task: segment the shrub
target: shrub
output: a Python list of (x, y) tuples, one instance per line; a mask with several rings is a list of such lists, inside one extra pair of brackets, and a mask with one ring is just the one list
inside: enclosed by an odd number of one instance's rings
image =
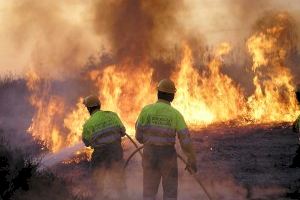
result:
[(71, 193), (67, 185), (63, 179), (50, 172), (44, 171), (40, 172), (36, 169), (38, 169), (38, 163), (34, 161), (29, 156), (24, 154), (21, 150), (15, 149), (10, 148), (3, 138), (0, 138), (0, 199), (9, 200), (9, 199), (22, 200), (27, 200), (44, 199), (54, 200), (57, 199), (79, 199), (78, 197), (74, 197)]

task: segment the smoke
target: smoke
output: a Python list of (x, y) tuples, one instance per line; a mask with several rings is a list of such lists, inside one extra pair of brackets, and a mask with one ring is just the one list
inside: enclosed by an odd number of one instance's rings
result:
[[(25, 74), (29, 68), (34, 68), (40, 76), (47, 76), (62, 78), (65, 82), (51, 82), (51, 89), (45, 93), (60, 96), (66, 103), (65, 111), (69, 111), (78, 100), (80, 96), (86, 95), (93, 90), (97, 90), (101, 96), (106, 84), (111, 86), (109, 77), (124, 71), (128, 72), (117, 76), (129, 76), (133, 70), (148, 67), (155, 71), (148, 70), (153, 77), (146, 80), (148, 82), (169, 76), (174, 70), (182, 54), (182, 43), (187, 43), (192, 50), (193, 66), (199, 68), (205, 64), (205, 52), (210, 53), (210, 43), (218, 41), (233, 41), (242, 42), (241, 46), (234, 46), (231, 56), (236, 58), (231, 62), (226, 60), (221, 72), (226, 74), (239, 85), (246, 89), (250, 95), (253, 91), (253, 75), (250, 71), (251, 63), (245, 46), (245, 38), (249, 38), (249, 34), (263, 29), (259, 26), (264, 26), (274, 19), (273, 15), (261, 15), (268, 10), (285, 10), (288, 15), (286, 30), (282, 38), (283, 48), (294, 49), (297, 42), (297, 15), (294, 14), (298, 4), (291, 0), (286, 4), (279, 0), (271, 1), (256, 0), (251, 2), (231, 0), (220, 1), (196, 0), (182, 0), (175, 3), (171, 0), (163, 1), (152, 1), (114, 0), (110, 1), (96, 0), (85, 1), (77, 0), (69, 0), (62, 2), (28, 0), (16, 1), (1, 2), (2, 18), (3, 26), (0, 27), (0, 59), (0, 69), (18, 70)], [(116, 99), (113, 93), (111, 98), (117, 100), (112, 105), (126, 111), (126, 118), (128, 111), (132, 113), (133, 107), (142, 106), (139, 100), (133, 104), (132, 97), (137, 85), (142, 84), (132, 81), (132, 87), (126, 81), (120, 85), (121, 94)], [(83, 79), (80, 72), (85, 69), (91, 55), (100, 55), (100, 59), (96, 56), (96, 62), (117, 65), (110, 73), (99, 73), (100, 79), (104, 76), (107, 77), (103, 81), (90, 80), (90, 78)], [(139, 70), (132, 78), (136, 80), (147, 70)], [(110, 54), (110, 59), (103, 59), (103, 49)], [(295, 56), (292, 66), (296, 69), (299, 56)], [(130, 106), (125, 105), (120, 99), (130, 99)], [(103, 66), (95, 64), (95, 69)], [(40, 83), (40, 91), (45, 90)], [(136, 116), (132, 116), (131, 122), (135, 120)], [(96, 82), (98, 88), (93, 87)], [(70, 76), (76, 77), (70, 80)], [(231, 35), (231, 39), (226, 36)], [(35, 95), (39, 97), (39, 92)]]
[[(256, 22), (253, 27), (255, 33), (262, 33), (267, 35), (273, 32), (277, 33), (277, 39), (276, 44), (277, 48), (269, 52), (266, 56), (272, 63), (268, 64), (277, 63), (284, 64), (292, 70), (294, 74), (299, 74), (300, 70), (298, 66), (298, 62), (299, 58), (297, 47), (299, 40), (299, 38), (296, 27), (296, 20), (287, 12), (267, 12), (258, 20)], [(276, 27), (280, 29), (276, 31)]]
[(24, 0), (20, 1), (10, 1), (6, 3), (2, 2), (1, 6), (4, 12), (3, 14), (0, 38), (2, 44), (0, 49), (1, 65), (2, 71), (8, 70), (22, 74), (27, 72), (30, 67), (43, 76), (60, 77), (76, 73), (86, 62), (89, 56), (96, 52), (99, 45), (99, 38), (92, 34), (90, 24), (84, 3), (81, 1), (73, 1), (55, 2), (48, 0), (44, 1), (32, 0)]
[(205, 38), (207, 43), (211, 45), (217, 44), (224, 41), (228, 41), (236, 45), (244, 45), (245, 38), (247, 38), (251, 32), (252, 26), (259, 17), (268, 11), (286, 11), (299, 20), (299, 2), (291, 0), (286, 1), (282, 0), (256, 0), (252, 1), (242, 0), (217, 0), (213, 1), (205, 0), (185, 0), (186, 9), (187, 11), (185, 17), (179, 21), (181, 21), (180, 25), (185, 28), (197, 34), (201, 33)]
[[(50, 1), (26, 0), (0, 1), (1, 18), (0, 37), (1, 44), (0, 51), (0, 67), (1, 73), (11, 71), (21, 74), (25, 74), (29, 68), (33, 68), (41, 74), (45, 76), (59, 77), (74, 76), (84, 67), (90, 56), (100, 54), (103, 48), (111, 50), (115, 63), (124, 62), (131, 62), (135, 64), (148, 61), (153, 67), (166, 77), (173, 68), (176, 55), (176, 47), (181, 46), (182, 41), (187, 41), (191, 46), (195, 55), (202, 55), (205, 44), (213, 44), (225, 41), (244, 44), (244, 40), (248, 37), (252, 25), (262, 13), (271, 10), (283, 10), (289, 12), (294, 18), (299, 19), (299, 2), (290, 0), (286, 1), (278, 0), (272, 1), (257, 0), (253, 1), (241, 0), (210, 1), (206, 0), (182, 0), (174, 2), (169, 0), (144, 2), (129, 0), (115, 0), (111, 1), (95, 0), (84, 1), (80, 0), (69, 0), (57, 2)], [(154, 72), (155, 78), (160, 77)]]
[[(298, 44), (297, 35), (299, 31), (299, 2), (290, 0), (257, 0), (253, 1), (243, 0), (182, 0), (178, 1), (166, 0), (141, 1), (129, 0), (90, 0), (86, 1), (80, 0), (53, 1), (49, 0), (14, 0), (0, 2), (1, 17), (0, 38), (0, 72), (12, 71), (22, 75), (26, 74), (31, 67), (41, 76), (66, 79), (76, 77), (68, 82), (57, 82), (52, 85), (49, 97), (56, 93), (66, 98), (67, 108), (61, 112), (70, 110), (69, 106), (75, 102), (83, 93), (91, 90), (88, 81), (82, 81), (80, 72), (85, 69), (90, 56), (96, 57), (100, 54), (100, 63), (111, 64), (116, 64), (116, 70), (106, 76), (125, 70), (129, 71), (148, 66), (154, 69), (153, 79), (157, 80), (171, 74), (182, 54), (182, 43), (187, 43), (191, 49), (196, 66), (202, 65), (205, 51), (209, 50), (211, 45), (226, 41), (234, 44), (233, 53), (239, 53), (231, 63), (225, 63), (224, 70), (230, 77), (238, 83), (244, 83), (243, 88), (250, 87), (252, 78), (246, 67), (250, 65), (249, 56), (246, 52), (245, 41), (251, 33), (262, 31), (272, 28), (273, 23), (283, 23), (285, 30), (279, 38), (280, 46), (287, 50), (290, 55)], [(24, 94), (19, 92), (27, 89), (20, 87), (20, 89), (1, 93), (1, 101), (4, 105), (0, 110), (7, 115), (0, 117), (1, 126), (7, 121), (5, 125), (12, 129), (11, 137), (18, 143), (25, 143), (22, 138), (13, 134), (16, 124), (20, 125), (19, 121), (26, 118), (27, 122), (21, 129), (25, 131), (33, 113), (25, 113), (29, 106), (24, 104)], [(204, 181), (211, 192), (215, 191), (215, 198), (240, 199), (247, 199), (247, 189), (235, 183), (230, 173), (218, 174), (216, 169), (207, 173), (211, 177), (204, 177)], [(139, 160), (136, 167), (131, 169), (132, 173), (127, 175), (129, 184), (129, 193), (137, 199), (141, 198), (141, 190), (142, 174)], [(182, 185), (183, 191), (190, 191), (180, 193), (182, 199), (187, 199), (193, 196), (198, 197), (204, 194), (190, 189), (195, 187), (195, 181), (190, 176)], [(140, 104), (131, 99), (135, 94), (132, 89), (135, 84), (127, 90), (123, 89), (125, 94), (120, 95), (120, 99), (130, 99), (131, 106), (124, 105), (127, 119), (129, 113), (133, 113), (133, 108)], [(51, 165), (69, 156), (74, 149), (67, 148), (59, 154), (48, 155), (45, 165)], [(276, 11), (284, 11), (289, 14), (285, 21), (278, 20)], [(253, 193), (263, 193), (265, 189), (256, 188)], [(103, 56), (104, 51), (109, 53), (109, 59), (105, 60)], [(63, 123), (56, 114), (54, 119), (60, 122), (59, 128)], [(277, 189), (270, 188), (270, 193), (277, 193)], [(8, 115), (7, 109), (15, 115)], [(180, 179), (188, 176), (185, 172)], [(39, 89), (44, 90), (42, 83)], [(49, 116), (48, 112), (41, 115)], [(293, 62), (299, 60), (299, 55)], [(296, 68), (296, 64), (291, 65)], [(125, 81), (124, 85), (129, 84)]]
[(297, 43), (297, 39), (298, 39), (296, 31), (296, 25), (294, 19), (291, 15), (286, 12), (266, 12), (261, 18), (257, 20), (253, 27), (254, 31), (257, 32), (261, 32), (265, 34), (269, 34), (272, 33), (272, 29), (279, 27), (282, 29), (278, 34), (279, 34), (278, 39), (278, 46), (288, 51), (287, 54), (291, 54), (291, 51), (295, 50)]
[(167, 46), (167, 39), (173, 38), (171, 30), (176, 30), (176, 16), (178, 8), (182, 6), (181, 0), (175, 4), (170, 0), (162, 1), (155, 0), (150, 2), (129, 0), (122, 0), (120, 1), (97, 1), (94, 6), (95, 12), (95, 18), (94, 23), (97, 33), (106, 35), (111, 45), (112, 51), (117, 63), (123, 62), (129, 59), (133, 62), (136, 63), (142, 62), (151, 56), (165, 50)]
[(167, 49), (174, 48), (174, 42), (178, 36), (176, 30), (176, 17), (179, 9), (184, 4), (180, 1), (175, 4), (171, 1), (154, 1), (148, 2), (130, 1), (101, 1), (97, 0), (93, 1), (70, 0), (62, 2), (28, 0), (16, 1), (5, 2), (1, 2), (0, 7), (3, 12), (0, 40), (3, 44), (0, 50), (0, 56), (1, 60), (0, 64), (2, 73), (7, 71), (11, 71), (21, 74), (25, 74), (29, 68), (34, 68), (37, 72), (43, 76), (59, 77), (59, 78), (77, 74), (86, 64), (90, 56), (97, 55), (103, 48), (112, 50), (112, 55), (117, 63), (129, 60), (134, 63), (138, 63), (143, 62), (150, 57), (161, 57), (163, 52), (166, 57)]
[(109, 46), (114, 62), (121, 65), (128, 64), (126, 65), (127, 71), (129, 65), (133, 68), (149, 66), (150, 64), (154, 69), (154, 78), (158, 79), (169, 75), (174, 68), (174, 53), (176, 44), (181, 43), (180, 27), (178, 23), (178, 16), (182, 11), (184, 6), (183, 1), (177, 1), (175, 5), (172, 0), (162, 1), (157, 0), (153, 1), (116, 0), (112, 1), (96, 1), (93, 8), (94, 18), (94, 25), (96, 33), (105, 37), (109, 44)]

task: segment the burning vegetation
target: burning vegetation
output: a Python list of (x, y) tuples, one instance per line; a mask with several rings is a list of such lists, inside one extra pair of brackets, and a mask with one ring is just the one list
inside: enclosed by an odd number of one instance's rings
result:
[[(129, 134), (133, 134), (135, 121), (138, 113), (144, 105), (155, 101), (156, 75), (165, 70), (178, 86), (178, 90), (173, 105), (183, 113), (190, 127), (201, 127), (217, 123), (233, 123), (238, 126), (249, 124), (292, 122), (299, 113), (294, 93), (295, 78), (289, 66), (288, 59), (296, 53), (296, 46), (297, 40), (292, 17), (287, 13), (268, 13), (254, 25), (253, 32), (249, 37), (245, 44), (248, 56), (252, 59), (248, 66), (242, 66), (248, 69), (254, 89), (250, 94), (246, 94), (245, 89), (240, 83), (232, 79), (230, 75), (223, 72), (222, 68), (226, 65), (226, 60), (234, 49), (229, 43), (224, 42), (213, 49), (203, 53), (202, 63), (198, 66), (199, 61), (195, 60), (193, 48), (185, 38), (180, 42), (170, 58), (152, 56), (152, 48), (159, 48), (151, 46), (157, 38), (148, 34), (157, 31), (155, 16), (152, 12), (146, 16), (141, 15), (148, 10), (142, 3), (135, 3), (131, 2), (126, 6), (112, 5), (111, 9), (115, 9), (119, 12), (126, 12), (121, 9), (134, 9), (133, 14), (143, 16), (131, 16), (154, 21), (147, 32), (143, 21), (138, 39), (132, 38), (135, 33), (127, 34), (121, 39), (113, 34), (110, 36), (115, 47), (110, 55), (111, 63), (107, 64), (102, 59), (98, 65), (94, 63), (82, 73), (85, 81), (93, 84), (91, 91), (98, 94), (102, 102), (102, 109), (112, 110), (118, 113), (125, 124)], [(31, 93), (30, 102), (36, 109), (31, 125), (27, 131), (35, 137), (46, 142), (49, 148), (54, 152), (64, 147), (73, 145), (81, 140), (82, 125), (89, 115), (82, 104), (82, 96), (78, 96), (77, 105), (72, 109), (64, 95), (55, 95), (51, 93), (51, 80), (41, 78), (33, 71), (27, 74), (27, 85)], [(119, 22), (115, 15), (111, 23), (120, 23), (125, 26), (127, 22)], [(122, 27), (126, 30), (136, 32), (131, 27), (130, 20), (127, 27)], [(165, 68), (157, 63), (173, 63)], [(112, 34), (116, 32), (115, 27), (111, 27)], [(113, 10), (109, 14), (117, 12)], [(124, 44), (127, 40), (129, 44)]]
[[(32, 118), (27, 128), (26, 132), (51, 153), (56, 153), (81, 142), (82, 126), (89, 115), (82, 102), (83, 97), (92, 93), (100, 97), (102, 109), (117, 112), (124, 124), (129, 135), (133, 135), (136, 118), (143, 107), (156, 101), (156, 86), (159, 79), (170, 77), (178, 88), (172, 105), (182, 113), (191, 129), (198, 130), (209, 127), (230, 126), (232, 125), (241, 129), (250, 125), (292, 123), (300, 113), (294, 92), (299, 72), (300, 55), (298, 51), (299, 42), (295, 17), (287, 11), (271, 11), (258, 15), (254, 10), (248, 12), (256, 18), (246, 38), (237, 44), (231, 41), (222, 41), (212, 45), (205, 42), (205, 38), (199, 33), (182, 27), (182, 17), (187, 13), (186, 1), (158, 0), (147, 1), (121, 0), (104, 1), (100, 0), (91, 0), (83, 6), (80, 1), (75, 1), (73, 8), (76, 12), (68, 15), (66, 3), (54, 5), (47, 0), (42, 2), (32, 0), (23, 0), (12, 6), (13, 15), (9, 31), (13, 32), (14, 47), (20, 46), (21, 50), (29, 46), (31, 50), (19, 56), (21, 60), (28, 56), (29, 58), (24, 65), (29, 66), (24, 72)], [(65, 165), (77, 163), (90, 158), (91, 149), (76, 152), (79, 156), (64, 161)], [(237, 13), (249, 3), (234, 0), (229, 2), (238, 3), (237, 10), (231, 9)], [(36, 170), (36, 166), (22, 164), (30, 170)], [(258, 9), (257, 0), (253, 9)], [(262, 5), (269, 4), (265, 0)], [(28, 6), (31, 2), (35, 6)], [(81, 24), (86, 24), (84, 29)], [(25, 33), (20, 37), (20, 32)]]

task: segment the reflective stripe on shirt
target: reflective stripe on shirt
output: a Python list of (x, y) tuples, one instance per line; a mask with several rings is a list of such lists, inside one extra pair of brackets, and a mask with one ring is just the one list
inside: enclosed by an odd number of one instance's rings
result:
[(111, 132), (115, 132), (119, 133), (121, 132), (121, 128), (117, 126), (112, 126), (114, 127), (110, 127), (106, 128), (94, 133), (92, 137), (92, 140), (94, 140), (99, 137), (101, 137), (105, 134)]
[(171, 106), (169, 102), (165, 102), (164, 100), (158, 100), (156, 103), (145, 106), (141, 112), (137, 120), (136, 125), (136, 138), (139, 142), (144, 144), (149, 143), (163, 145), (164, 143), (167, 145), (171, 144), (175, 144), (176, 138), (176, 134), (177, 134), (181, 144), (189, 145), (191, 141), (190, 141), (188, 129), (183, 117), (176, 109)]
[(191, 143), (191, 141), (189, 131), (188, 129), (184, 129), (182, 130), (181, 130), (177, 132), (178, 136), (179, 139), (181, 143), (187, 145)]
[(147, 125), (141, 126), (143, 125), (138, 125), (137, 128), (137, 132), (142, 132), (143, 134), (143, 139), (145, 143), (150, 144), (169, 145), (174, 145), (175, 143), (176, 134), (176, 130), (171, 128), (165, 127), (160, 127), (152, 125)]
[(105, 144), (109, 144), (114, 142), (120, 140), (121, 136), (115, 133), (113, 134), (108, 135), (101, 137), (99, 137), (92, 141), (92, 145), (93, 147)]
[(120, 127), (116, 126), (112, 127), (109, 127), (99, 131), (93, 134), (93, 136), (91, 140), (92, 146), (94, 145), (98, 145), (110, 143), (120, 139), (121, 137), (121, 133), (122, 129)]
[(144, 140), (146, 144), (150, 144), (163, 145), (174, 145), (175, 143), (175, 137), (171, 138), (173, 137), (162, 137), (150, 135), (144, 135)]
[(138, 131), (143, 131), (144, 134), (153, 134), (158, 135), (162, 137), (175, 137), (176, 135), (176, 130), (171, 128), (165, 127), (160, 127), (152, 125), (147, 125), (141, 126), (143, 125), (138, 125), (137, 128)]

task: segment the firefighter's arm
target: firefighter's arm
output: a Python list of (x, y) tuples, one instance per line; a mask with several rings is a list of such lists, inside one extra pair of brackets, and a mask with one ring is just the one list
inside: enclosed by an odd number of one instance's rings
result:
[(182, 115), (180, 113), (178, 116), (177, 122), (177, 126), (176, 131), (177, 129), (177, 135), (182, 149), (188, 159), (189, 167), (191, 167), (196, 173), (197, 169), (197, 161), (194, 149), (192, 143), (192, 142), (188, 128)]
[(142, 144), (144, 143), (143, 136), (143, 128), (144, 118), (145, 120), (144, 112), (142, 111), (139, 116), (136, 122), (135, 126), (136, 132), (135, 137), (138, 142)]
[(116, 116), (117, 123), (119, 124), (121, 137), (124, 137), (126, 133), (126, 129), (121, 120), (117, 114), (115, 114)]
[(186, 155), (188, 159), (191, 163), (196, 163), (196, 158), (194, 150), (188, 129), (184, 129), (177, 132), (178, 138), (180, 142), (181, 147), (183, 151)]
[(82, 140), (86, 147), (87, 147), (91, 146), (90, 142), (87, 138), (88, 134), (88, 130), (86, 126), (83, 126), (82, 139)]

